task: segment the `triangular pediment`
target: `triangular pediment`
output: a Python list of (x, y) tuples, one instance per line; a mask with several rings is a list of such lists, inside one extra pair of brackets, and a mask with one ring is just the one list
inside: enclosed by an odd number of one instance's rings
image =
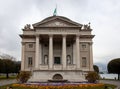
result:
[(82, 25), (71, 20), (67, 18), (59, 16), (51, 16), (53, 17), (49, 17), (45, 19), (40, 22), (33, 24), (33, 27), (81, 27)]

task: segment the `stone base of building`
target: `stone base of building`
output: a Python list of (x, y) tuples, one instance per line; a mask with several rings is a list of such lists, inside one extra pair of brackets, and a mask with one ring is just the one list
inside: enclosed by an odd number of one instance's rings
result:
[(56, 80), (58, 81), (61, 80), (59, 81), (66, 80), (69, 82), (79, 82), (86, 81), (85, 78), (85, 77), (84, 73), (80, 70), (46, 70), (48, 71), (44, 70), (34, 70), (31, 77), (28, 82), (47, 82), (51, 80), (53, 81), (53, 80), (57, 81)]

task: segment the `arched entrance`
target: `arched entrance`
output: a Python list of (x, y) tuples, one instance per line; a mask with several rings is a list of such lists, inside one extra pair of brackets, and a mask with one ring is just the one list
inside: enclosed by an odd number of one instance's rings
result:
[(50, 82), (67, 82), (69, 80), (64, 80), (62, 75), (60, 74), (55, 74), (54, 76), (53, 74), (52, 80), (47, 80)]
[(52, 79), (55, 80), (62, 80), (63, 78), (61, 74), (55, 74)]

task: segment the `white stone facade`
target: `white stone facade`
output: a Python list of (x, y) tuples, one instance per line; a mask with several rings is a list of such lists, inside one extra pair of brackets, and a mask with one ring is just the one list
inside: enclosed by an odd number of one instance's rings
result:
[[(85, 81), (83, 73), (80, 71), (70, 71), (72, 70), (68, 71), (42, 71), (38, 70), (40, 71), (35, 71), (33, 75), (29, 81), (33, 81), (31, 82), (37, 81), (42, 82), (46, 82), (46, 80), (52, 80), (54, 75), (58, 74), (62, 75), (64, 80), (68, 80), (72, 82)], [(47, 75), (47, 76), (46, 77), (46, 75)]]
[(21, 70), (24, 71), (32, 71), (32, 76), (30, 80), (29, 81), (47, 82), (49, 80), (54, 80), (53, 76), (54, 77), (55, 75), (55, 79), (63, 78), (61, 79), (63, 80), (74, 81), (76, 82), (85, 80), (85, 73), (87, 73), (89, 71), (93, 71), (93, 65), (92, 38), (95, 36), (91, 34), (92, 28), (91, 30), (90, 25), (84, 25), (74, 22), (71, 20), (67, 18), (60, 16), (52, 16), (50, 17), (49, 17), (40, 22), (33, 24), (33, 29), (31, 29), (30, 25), (26, 25), (24, 29), (23, 30), (23, 34), (19, 35), (22, 39), (22, 57)]

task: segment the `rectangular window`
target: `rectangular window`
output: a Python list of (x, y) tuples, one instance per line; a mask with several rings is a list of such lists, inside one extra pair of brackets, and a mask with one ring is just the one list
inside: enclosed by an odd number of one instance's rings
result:
[(87, 65), (87, 61), (86, 57), (82, 57), (82, 67), (86, 67)]
[(32, 57), (28, 57), (28, 66), (32, 66), (33, 62), (33, 61)]
[(82, 44), (82, 49), (85, 49), (86, 48), (86, 44)]
[(29, 44), (29, 48), (33, 48), (33, 44)]
[(60, 57), (54, 57), (54, 64), (61, 64), (61, 62)]

